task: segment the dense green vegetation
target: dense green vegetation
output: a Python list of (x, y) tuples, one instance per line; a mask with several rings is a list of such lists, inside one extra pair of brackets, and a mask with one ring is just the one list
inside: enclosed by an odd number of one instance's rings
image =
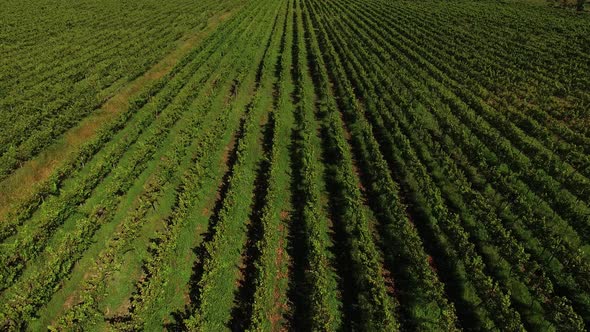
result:
[(0, 121), (0, 179), (4, 178), (25, 161), (29, 160), (95, 109), (125, 84), (143, 73), (160, 58), (174, 47), (176, 41), (190, 32), (202, 29), (212, 14), (230, 7), (231, 1), (212, 2), (174, 1), (163, 4), (158, 1), (50, 1), (23, 2), (8, 0), (2, 2), (0, 17), (2, 23), (0, 71), (0, 107), (3, 111)]
[[(537, 2), (361, 0), (153, 1), (70, 0), (21, 2), (2, 0), (0, 43), (0, 189), (16, 182), (25, 163), (44, 163), (39, 154), (68, 144), (62, 139), (113, 99), (125, 94), (126, 105), (116, 105), (91, 134), (79, 136), (79, 146), (47, 166), (48, 174), (29, 177), (29, 191), (0, 209), (0, 330), (104, 331), (221, 331), (340, 331), (488, 331), (585, 331), (590, 324), (590, 15)], [(131, 82), (142, 74), (150, 79)]]

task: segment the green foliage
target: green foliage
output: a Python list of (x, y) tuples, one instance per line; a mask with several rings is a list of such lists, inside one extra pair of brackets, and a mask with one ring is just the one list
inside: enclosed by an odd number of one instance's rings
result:
[(165, 7), (154, 1), (148, 1), (143, 5), (110, 1), (78, 1), (77, 6), (84, 9), (77, 10), (66, 0), (55, 2), (42, 0), (34, 5), (5, 2), (1, 17), (7, 30), (2, 33), (11, 41), (0, 67), (3, 74), (0, 85), (4, 95), (0, 102), (3, 116), (0, 120), (0, 180), (9, 175), (22, 163), (34, 157), (46, 147), (60, 138), (62, 134), (98, 108), (103, 102), (123, 85), (139, 76), (173, 48), (178, 38), (186, 33), (201, 28), (208, 18), (207, 9), (225, 8), (226, 2), (203, 2), (196, 6), (183, 0), (168, 2)]
[[(590, 135), (588, 115), (590, 77), (588, 17), (532, 3), (485, 1), (287, 0), (244, 1), (212, 34), (174, 65), (172, 71), (143, 89), (129, 106), (75, 152), (0, 223), (0, 329), (12, 331), (50, 326), (49, 330), (204, 330), (276, 331), (287, 327), (296, 330), (423, 331), (498, 330), (584, 331), (590, 324)], [(211, 14), (237, 3), (133, 2), (59, 1), (50, 7), (8, 2), (7, 30), (0, 33), (7, 61), (1, 62), (0, 105), (7, 110), (0, 123), (0, 159), (0, 178), (8, 176), (19, 164), (33, 157), (168, 51), (183, 31), (203, 29)], [(21, 26), (10, 25), (18, 18), (27, 18)], [(74, 16), (66, 3), (78, 8)]]

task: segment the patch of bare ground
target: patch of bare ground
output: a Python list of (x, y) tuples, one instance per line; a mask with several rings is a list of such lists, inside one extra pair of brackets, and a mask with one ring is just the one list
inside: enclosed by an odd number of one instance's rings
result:
[(68, 296), (64, 302), (62, 307), (66, 310), (70, 309), (77, 301), (77, 295), (78, 294), (74, 293)]
[(209, 216), (209, 221), (206, 229), (198, 228), (198, 236), (203, 239), (197, 246), (192, 248), (192, 252), (196, 257), (192, 267), (192, 272), (188, 284), (188, 289), (183, 295), (185, 305), (184, 309), (171, 313), (174, 321), (167, 324), (166, 326), (168, 330), (182, 330), (184, 327), (184, 321), (199, 304), (199, 299), (201, 290), (199, 284), (204, 271), (204, 263), (207, 257), (206, 245), (213, 239), (215, 227), (219, 219), (219, 214), (223, 206), (229, 187), (229, 183), (233, 173), (233, 169), (237, 159), (237, 150), (238, 142), (243, 135), (243, 118), (239, 128), (232, 136), (229, 143), (225, 147), (218, 166), (225, 173), (218, 184), (215, 195), (209, 196), (206, 206), (202, 211), (203, 215)]
[(279, 241), (275, 256), (275, 265), (277, 273), (275, 277), (276, 282), (273, 291), (273, 304), (271, 313), (269, 315), (269, 320), (271, 323), (271, 331), (280, 331), (287, 330), (287, 326), (281, 324), (284, 317), (284, 313), (288, 312), (289, 310), (288, 302), (284, 300), (280, 287), (281, 281), (289, 279), (288, 270), (284, 268), (288, 265), (285, 261), (289, 259), (285, 251), (285, 240), (287, 231), (285, 226), (283, 223), (287, 222), (289, 215), (289, 211), (281, 211), (280, 216), (282, 223), (278, 226), (279, 237)]

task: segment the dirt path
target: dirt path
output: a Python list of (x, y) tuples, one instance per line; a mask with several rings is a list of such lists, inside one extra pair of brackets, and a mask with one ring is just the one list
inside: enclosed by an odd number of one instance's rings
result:
[(93, 138), (104, 125), (115, 118), (119, 114), (128, 108), (130, 100), (139, 94), (142, 89), (170, 72), (178, 61), (195, 47), (220, 24), (228, 19), (234, 13), (237, 7), (227, 11), (218, 13), (209, 19), (205, 28), (197, 32), (192, 33), (180, 39), (177, 47), (141, 76), (127, 84), (108, 100), (100, 108), (84, 119), (76, 126), (66, 132), (61, 139), (47, 148), (36, 157), (26, 162), (11, 175), (0, 183), (0, 220), (5, 219), (14, 206), (34, 193), (35, 185), (40, 183), (50, 177), (52, 173), (87, 141)]

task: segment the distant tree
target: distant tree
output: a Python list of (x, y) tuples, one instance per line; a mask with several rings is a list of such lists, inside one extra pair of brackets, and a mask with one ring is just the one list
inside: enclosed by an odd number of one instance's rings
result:
[(576, 5), (576, 9), (579, 13), (580, 12), (584, 10), (584, 6), (585, 0), (577, 0)]

